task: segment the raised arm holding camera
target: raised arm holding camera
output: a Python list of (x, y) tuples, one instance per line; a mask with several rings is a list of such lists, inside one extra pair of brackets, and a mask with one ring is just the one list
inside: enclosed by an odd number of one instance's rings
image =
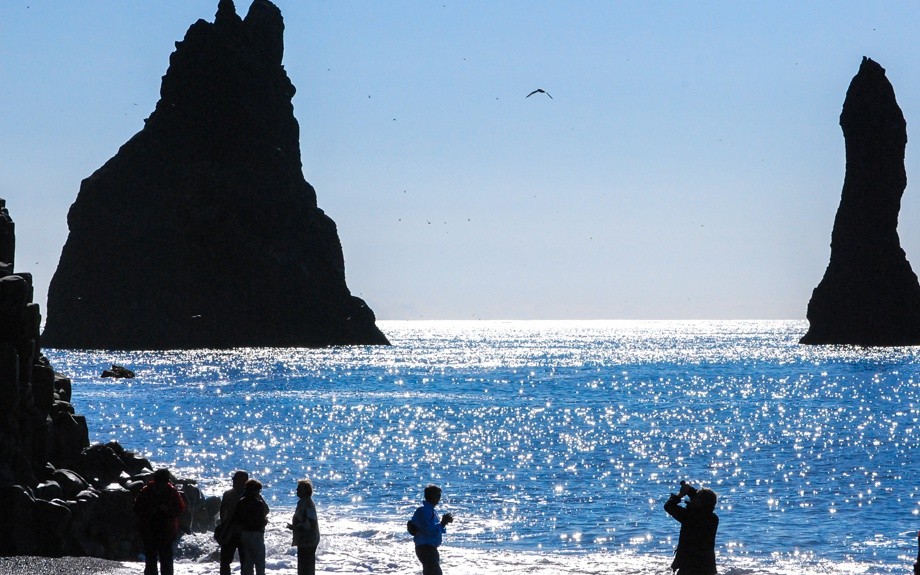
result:
[[(663, 509), (681, 524), (678, 544), (671, 567), (679, 575), (713, 575), (717, 574), (715, 558), (715, 540), (719, 522), (719, 518), (714, 512), (717, 500), (716, 494), (710, 489), (697, 489), (682, 480), (679, 493), (671, 494)], [(689, 498), (685, 506), (679, 505), (685, 496)]]

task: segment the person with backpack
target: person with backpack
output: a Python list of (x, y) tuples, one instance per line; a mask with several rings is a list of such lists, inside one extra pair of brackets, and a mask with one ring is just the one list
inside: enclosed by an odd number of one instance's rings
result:
[(422, 565), (424, 575), (442, 575), (438, 548), (441, 544), (443, 535), (446, 531), (446, 526), (454, 521), (451, 513), (446, 513), (439, 519), (435, 509), (441, 498), (442, 490), (434, 485), (428, 485), (423, 492), (425, 500), (422, 506), (417, 508), (407, 527), (413, 535), (416, 555)]
[(165, 467), (153, 472), (152, 479), (140, 492), (134, 500), (134, 509), (144, 549), (145, 561), (144, 575), (158, 575), (158, 561), (161, 575), (173, 575), (174, 544), (179, 534), (179, 518), (187, 506), (182, 495), (170, 481), (170, 472)]
[(261, 495), (262, 485), (258, 480), (250, 479), (245, 483), (243, 495), (236, 505), (231, 524), (240, 531), (240, 539), (243, 549), (241, 560), (241, 575), (253, 575), (253, 567), (258, 575), (265, 575), (266, 553), (264, 539), (264, 533), (268, 520), (269, 507)]

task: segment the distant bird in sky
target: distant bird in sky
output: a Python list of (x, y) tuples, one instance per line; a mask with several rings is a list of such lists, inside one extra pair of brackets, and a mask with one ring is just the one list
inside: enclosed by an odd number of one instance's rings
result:
[(550, 100), (554, 98), (547, 92), (543, 89), (539, 88), (529, 93), (525, 98), (527, 98), (535, 94), (540, 93), (544, 94), (550, 98)]

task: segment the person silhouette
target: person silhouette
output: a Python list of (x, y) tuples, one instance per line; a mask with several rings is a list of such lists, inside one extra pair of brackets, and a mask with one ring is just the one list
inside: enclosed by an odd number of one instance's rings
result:
[(918, 531), (918, 550), (917, 559), (913, 566), (913, 571), (914, 575), (920, 575), (920, 531)]
[(246, 471), (238, 470), (232, 475), (232, 487), (223, 494), (221, 501), (219, 516), (220, 517), (221, 533), (219, 537), (220, 551), (220, 575), (230, 575), (234, 554), (239, 551), (241, 565), (245, 554), (240, 541), (239, 531), (231, 527), (233, 515), (237, 504), (243, 495), (245, 484), (250, 477)]
[(179, 532), (179, 518), (186, 508), (185, 500), (170, 480), (170, 471), (162, 467), (154, 472), (151, 480), (140, 492), (134, 500), (134, 510), (143, 544), (145, 559), (144, 575), (158, 575), (157, 565), (159, 560), (160, 574), (165, 575), (173, 575), (173, 546)]
[(423, 492), (425, 500), (422, 506), (417, 508), (410, 522), (416, 527), (413, 536), (415, 546), (415, 553), (422, 565), (424, 575), (442, 575), (438, 548), (442, 541), (442, 536), (446, 531), (446, 526), (454, 521), (451, 513), (446, 513), (439, 519), (434, 507), (440, 502), (442, 493), (441, 489), (434, 485), (428, 485)]
[(262, 483), (254, 479), (250, 479), (245, 483), (243, 495), (236, 506), (231, 525), (235, 525), (240, 531), (240, 541), (243, 548), (243, 557), (241, 557), (241, 575), (253, 575), (253, 568), (258, 575), (265, 575), (266, 553), (264, 539), (264, 532), (268, 521), (269, 507), (261, 495)]
[(320, 536), (317, 513), (312, 497), (314, 491), (312, 482), (308, 479), (298, 480), (296, 493), (299, 499), (292, 520), (288, 526), (293, 532), (293, 538), (292, 545), (297, 548), (297, 575), (315, 575), (315, 555), (320, 540)]
[[(702, 489), (698, 490), (685, 481), (681, 481), (681, 488), (678, 494), (671, 494), (664, 506), (664, 510), (681, 524), (678, 543), (671, 567), (678, 575), (713, 575), (717, 574), (714, 548), (719, 519), (714, 512), (717, 501), (717, 495), (710, 489)], [(685, 495), (690, 499), (686, 505), (681, 507), (680, 503)]]

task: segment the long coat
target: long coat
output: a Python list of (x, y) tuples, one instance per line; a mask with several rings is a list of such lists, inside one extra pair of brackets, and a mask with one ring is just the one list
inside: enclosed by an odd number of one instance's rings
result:
[(317, 512), (314, 504), (311, 498), (302, 496), (299, 500), (292, 519), (293, 537), (292, 545), (296, 547), (314, 547), (318, 545), (320, 540), (320, 536)]
[(172, 542), (177, 538), (179, 531), (179, 518), (186, 508), (185, 500), (173, 484), (169, 482), (159, 483), (151, 481), (143, 488), (134, 501), (134, 508), (142, 538), (146, 540), (156, 539), (162, 542)]

